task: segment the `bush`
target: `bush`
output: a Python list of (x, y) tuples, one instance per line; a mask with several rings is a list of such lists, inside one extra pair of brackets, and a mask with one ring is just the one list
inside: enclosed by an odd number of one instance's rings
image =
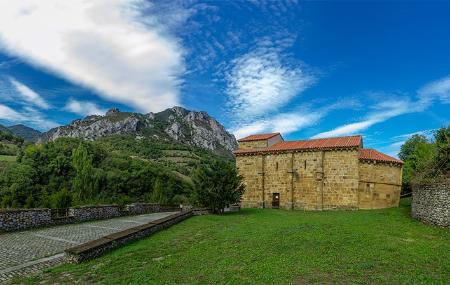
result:
[(242, 181), (242, 177), (238, 175), (234, 164), (229, 162), (217, 160), (210, 164), (202, 165), (195, 170), (193, 177), (195, 201), (201, 206), (210, 208), (215, 213), (222, 213), (225, 207), (240, 201), (245, 189)]
[(187, 205), (189, 204), (189, 200), (186, 196), (181, 194), (176, 194), (172, 199), (172, 204), (175, 205)]
[(62, 189), (62, 190), (51, 195), (51, 204), (52, 208), (68, 208), (72, 206), (73, 198), (71, 193), (66, 189)]

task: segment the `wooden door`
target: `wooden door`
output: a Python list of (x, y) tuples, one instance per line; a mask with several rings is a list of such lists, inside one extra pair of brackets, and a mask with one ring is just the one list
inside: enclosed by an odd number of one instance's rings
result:
[(280, 194), (278, 193), (273, 193), (272, 198), (272, 208), (279, 208), (280, 200)]

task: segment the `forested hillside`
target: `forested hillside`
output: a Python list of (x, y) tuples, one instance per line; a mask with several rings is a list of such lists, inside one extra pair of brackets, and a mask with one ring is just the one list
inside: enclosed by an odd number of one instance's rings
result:
[(228, 160), (210, 151), (173, 142), (160, 141), (149, 138), (137, 138), (132, 135), (117, 135), (103, 138), (96, 141), (85, 141), (74, 138), (60, 138), (55, 141), (39, 145), (30, 145), (21, 150), (17, 158), (17, 163), (11, 164), (0, 173), (0, 202), (2, 208), (13, 207), (53, 207), (57, 208), (83, 204), (115, 203), (122, 204), (136, 201), (157, 202), (165, 204), (186, 202), (191, 197), (192, 187), (191, 175), (196, 167), (201, 164), (207, 164), (215, 160)]

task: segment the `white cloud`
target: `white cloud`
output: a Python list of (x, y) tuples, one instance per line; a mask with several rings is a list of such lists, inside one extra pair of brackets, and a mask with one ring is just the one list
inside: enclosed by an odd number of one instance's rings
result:
[(332, 130), (320, 133), (311, 138), (319, 138), (340, 136), (356, 134), (357, 133), (363, 131), (376, 124), (387, 120), (394, 117), (404, 114), (418, 111), (417, 106), (412, 102), (408, 99), (399, 99), (395, 100), (384, 101), (375, 105), (372, 110), (363, 120), (356, 122), (342, 125)]
[(24, 84), (20, 82), (13, 78), (10, 78), (10, 81), (13, 86), (22, 98), (25, 101), (30, 104), (36, 105), (38, 107), (44, 109), (49, 109), (50, 105), (37, 93)]
[(179, 92), (180, 78), (184, 71), (183, 48), (177, 40), (161, 23), (161, 18), (141, 14), (152, 4), (139, 0), (109, 0), (87, 1), (82, 0), (60, 1), (56, 0), (40, 1), (16, 1), (0, 0), (0, 48), (12, 55), (16, 56), (33, 65), (50, 71), (75, 83), (92, 89), (105, 99), (130, 105), (141, 111), (157, 111), (180, 104)]
[(425, 105), (428, 106), (434, 99), (438, 98), (442, 102), (446, 104), (450, 104), (450, 75), (441, 79), (432, 82), (419, 89), (418, 94), (420, 98), (420, 102)]
[(101, 115), (105, 114), (106, 110), (100, 108), (94, 103), (86, 101), (78, 101), (74, 99), (71, 98), (67, 103), (65, 107), (64, 106), (64, 110), (81, 115), (85, 116), (92, 115)]
[(19, 111), (14, 110), (6, 105), (0, 104), (0, 120), (4, 120), (11, 123), (25, 123), (30, 125), (36, 128), (42, 130), (46, 130), (58, 126), (56, 122), (46, 119), (44, 115), (39, 111), (33, 108), (28, 106)]
[(22, 117), (19, 113), (7, 106), (2, 104), (0, 104), (0, 119), (11, 121), (20, 121)]
[[(371, 112), (366, 115), (361, 121), (347, 124), (338, 127), (332, 130), (320, 133), (314, 136), (313, 138), (330, 137), (354, 134), (363, 131), (376, 124), (400, 115), (417, 112), (423, 112), (433, 104), (437, 100), (445, 104), (450, 103), (450, 76), (429, 83), (417, 91), (417, 98), (415, 101), (401, 98), (383, 101), (377, 104), (373, 107)], [(397, 97), (394, 93), (391, 97)]]
[(254, 121), (250, 123), (241, 125), (231, 130), (231, 131), (238, 139), (252, 134), (262, 133), (269, 132), (279, 132), (283, 134), (291, 133), (312, 125), (318, 122), (327, 112), (321, 111), (312, 112), (304, 110), (301, 112), (295, 112), (281, 113), (267, 118)]
[(283, 64), (278, 50), (274, 48), (264, 47), (260, 47), (254, 51), (244, 55), (233, 61), (231, 69), (227, 73), (226, 77), (227, 83), (227, 93), (232, 114), (237, 119), (251, 121), (261, 116), (265, 116), (280, 109), (314, 83), (314, 77), (306, 72), (300, 67)]

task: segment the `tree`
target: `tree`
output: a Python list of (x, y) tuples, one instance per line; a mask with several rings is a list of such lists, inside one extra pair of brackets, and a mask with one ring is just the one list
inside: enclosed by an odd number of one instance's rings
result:
[(435, 134), (435, 139), (437, 151), (436, 156), (436, 168), (437, 166), (439, 172), (446, 173), (450, 172), (450, 126), (446, 127), (448, 128), (442, 128), (436, 131)]
[[(418, 173), (421, 173), (421, 176), (431, 169), (435, 158), (436, 150), (435, 144), (427, 141), (428, 140), (423, 141), (424, 136), (413, 136), (405, 142), (405, 143), (401, 148), (402, 160), (404, 160), (404, 165), (403, 169), (402, 182), (403, 192), (410, 192), (411, 188), (411, 183), (413, 180), (418, 178)], [(399, 155), (400, 158), (400, 152)]]
[(400, 151), (398, 155), (401, 160), (405, 161), (415, 152), (417, 145), (425, 143), (429, 143), (427, 139), (424, 135), (420, 135), (416, 134), (410, 138), (401, 146)]
[(164, 191), (161, 178), (157, 178), (153, 187), (152, 198), (151, 200), (154, 202), (161, 204), (167, 204), (168, 202), (168, 200), (164, 192)]
[(87, 199), (91, 197), (92, 191), (94, 185), (92, 159), (83, 143), (80, 143), (78, 147), (73, 151), (72, 158), (72, 165), (76, 171), (76, 175), (73, 179), (72, 184), (74, 190), (78, 193), (78, 197), (80, 201)]
[(209, 164), (204, 164), (198, 167), (193, 174), (194, 192), (194, 196), (197, 203), (202, 206), (211, 208), (214, 213), (223, 213), (225, 206), (239, 202), (245, 190), (244, 185), (242, 181), (242, 177), (238, 175), (235, 166), (230, 162), (217, 160)]

